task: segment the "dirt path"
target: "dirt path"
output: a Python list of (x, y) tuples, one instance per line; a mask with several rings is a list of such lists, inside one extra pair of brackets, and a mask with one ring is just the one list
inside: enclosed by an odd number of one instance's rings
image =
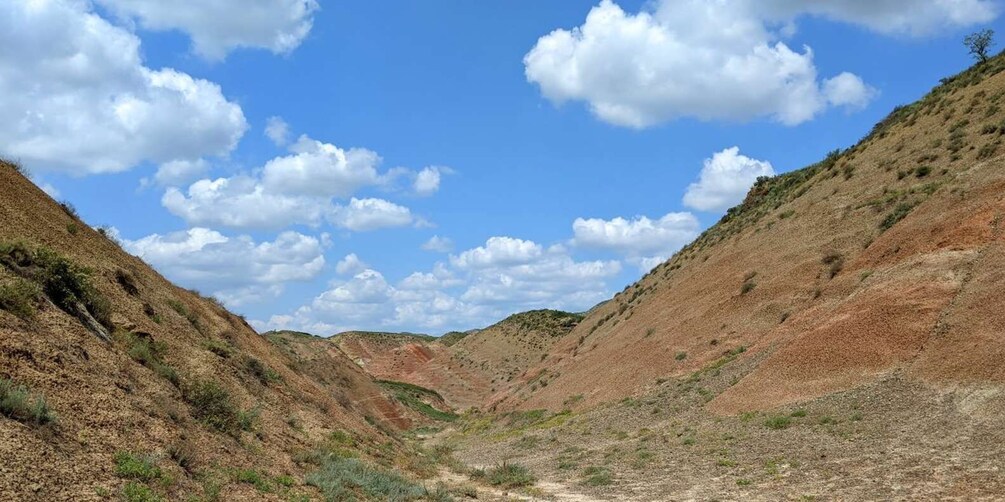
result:
[(442, 482), (448, 485), (471, 485), (477, 488), (477, 500), (515, 500), (533, 502), (550, 501), (573, 502), (600, 502), (601, 499), (593, 498), (583, 494), (572, 491), (569, 487), (561, 483), (546, 480), (538, 481), (533, 488), (536, 493), (530, 494), (504, 490), (489, 486), (472, 484), (467, 477), (444, 468), (442, 468), (436, 481)]

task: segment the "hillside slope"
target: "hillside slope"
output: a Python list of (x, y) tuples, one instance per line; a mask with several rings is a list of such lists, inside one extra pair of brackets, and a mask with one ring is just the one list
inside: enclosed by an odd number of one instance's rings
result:
[(1000, 56), (949, 79), (917, 103), (897, 109), (854, 148), (833, 153), (816, 165), (756, 183), (743, 203), (683, 250), (595, 311), (552, 348), (546, 360), (497, 405), (501, 408), (560, 408), (574, 395), (582, 407), (634, 395), (667, 379), (697, 378), (726, 366), (737, 369), (735, 380), (720, 394), (709, 396), (708, 409), (727, 414), (776, 407), (862, 386), (892, 374), (943, 388), (987, 386), (998, 390), (1005, 376), (1005, 301), (1000, 293), (1005, 282), (1005, 240), (1001, 222), (1005, 209), (1005, 163), (1001, 158), (1005, 119), (1005, 60)]
[(461, 409), (483, 406), (508, 390), (511, 384), (542, 359), (554, 343), (574, 328), (582, 318), (578, 315), (548, 310), (540, 310), (516, 314), (487, 328), (452, 337), (447, 342), (408, 335), (354, 332), (339, 334), (332, 338), (339, 348), (374, 378), (411, 384), (435, 390), (454, 408)]
[(356, 456), (394, 466), (404, 447), (384, 432), (404, 423), (397, 405), (340, 353), (326, 353), (322, 368), (312, 373), (311, 361), (291, 358), (217, 303), (169, 283), (140, 260), (122, 251), (114, 242), (80, 221), (68, 206), (61, 207), (19, 173), (12, 164), (0, 163), (0, 459), (0, 500), (99, 500), (107, 496), (156, 494), (174, 500), (197, 498), (232, 500), (275, 499), (318, 491), (303, 484), (304, 474), (318, 468), (303, 457), (333, 433), (349, 438)]

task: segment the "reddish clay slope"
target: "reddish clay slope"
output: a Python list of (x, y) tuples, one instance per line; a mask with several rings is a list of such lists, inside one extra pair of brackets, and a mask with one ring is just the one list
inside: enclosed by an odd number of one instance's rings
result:
[(337, 335), (333, 339), (343, 351), (374, 378), (404, 382), (435, 390), (452, 406), (458, 409), (481, 407), (507, 392), (512, 384), (525, 374), (528, 369), (539, 362), (555, 342), (577, 325), (582, 316), (556, 311), (542, 310), (516, 314), (492, 326), (475, 332), (448, 346), (427, 338), (409, 335), (353, 332)]
[(545, 388), (527, 379), (499, 404), (504, 407), (559, 408), (573, 396), (586, 406), (631, 395), (663, 378), (679, 378), (726, 364), (744, 365), (750, 371), (708, 405), (722, 414), (773, 407), (867, 384), (893, 371), (936, 385), (1000, 385), (1005, 377), (1005, 296), (1005, 253), (1002, 220), (1005, 209), (1005, 165), (1000, 156), (1004, 130), (1005, 62), (1001, 57), (963, 73), (916, 104), (898, 109), (859, 144), (814, 166), (756, 184), (744, 203), (681, 252), (590, 315), (554, 348), (532, 376), (549, 384)]

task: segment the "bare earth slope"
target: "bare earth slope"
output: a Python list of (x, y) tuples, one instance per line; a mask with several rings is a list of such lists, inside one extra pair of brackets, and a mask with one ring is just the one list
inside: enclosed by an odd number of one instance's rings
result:
[[(279, 499), (283, 493), (317, 493), (302, 485), (305, 471), (314, 468), (293, 460), (332, 432), (341, 430), (354, 438), (364, 459), (390, 438), (379, 429), (403, 425), (397, 405), (384, 398), (380, 389), (341, 354), (325, 354), (323, 373), (301, 371), (312, 362), (291, 357), (252, 330), (243, 320), (195, 293), (175, 287), (143, 263), (73, 216), (6, 163), (0, 163), (0, 243), (23, 241), (25, 246), (6, 246), (0, 260), (0, 379), (44, 397), (57, 418), (47, 425), (36, 425), (4, 403), (0, 420), (0, 500), (95, 500), (133, 490), (152, 490), (174, 501), (217, 494), (224, 500)], [(88, 268), (96, 302), (87, 315), (56, 306), (61, 293), (53, 289), (17, 304), (15, 291), (30, 291), (41, 270), (58, 279), (74, 275), (50, 263), (41, 265), (45, 247), (65, 256), (71, 265)], [(156, 460), (157, 475), (123, 471), (124, 454)], [(255, 472), (262, 480), (257, 489), (239, 469)], [(89, 314), (104, 323), (84, 327)], [(290, 475), (293, 487), (272, 481)]]
[(434, 339), (398, 334), (353, 332), (336, 335), (332, 341), (368, 373), (377, 379), (404, 382), (436, 390), (453, 408), (462, 409), (483, 406), (493, 400), (495, 395), (504, 395), (511, 385), (530, 368), (541, 361), (552, 345), (576, 326), (581, 319), (580, 315), (548, 310), (542, 310), (516, 314), (487, 328), (469, 334), (458, 341), (452, 339), (449, 346)]
[(1005, 212), (1005, 162), (1001, 159), (1005, 114), (1005, 61), (1000, 57), (958, 75), (915, 104), (897, 109), (862, 142), (811, 167), (759, 182), (744, 201), (696, 241), (594, 312), (552, 349), (546, 361), (528, 374), (545, 373), (546, 388), (526, 379), (502, 404), (503, 408), (559, 408), (572, 396), (582, 395), (581, 405), (591, 405), (639, 393), (660, 379), (684, 377), (715, 365), (749, 363), (749, 371), (706, 405), (717, 412), (731, 414), (754, 409), (767, 409), (869, 384), (893, 373), (941, 388), (988, 386), (999, 389), (1005, 375), (1005, 301), (1001, 295), (1005, 254), (1002, 217)]

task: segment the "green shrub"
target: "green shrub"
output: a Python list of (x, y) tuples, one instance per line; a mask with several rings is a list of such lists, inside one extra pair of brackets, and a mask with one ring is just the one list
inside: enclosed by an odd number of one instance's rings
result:
[(37, 285), (20, 278), (14, 278), (13, 280), (0, 285), (0, 310), (5, 310), (22, 319), (27, 320), (34, 317), (36, 310), (36, 305), (41, 295), (41, 291)]
[(193, 415), (210, 427), (219, 431), (234, 434), (238, 434), (242, 426), (238, 409), (233, 405), (230, 393), (213, 380), (195, 382), (184, 392), (184, 397), (192, 407)]
[(687, 353), (685, 352), (677, 352), (675, 356), (675, 360), (680, 361), (684, 361), (687, 357)]
[(806, 417), (807, 416), (807, 412), (803, 409), (797, 409), (790, 414), (791, 417), (798, 418)]
[(140, 335), (133, 333), (127, 333), (125, 336), (125, 342), (127, 346), (127, 352), (130, 357), (137, 362), (148, 368), (160, 377), (164, 378), (177, 387), (180, 385), (180, 378), (176, 370), (163, 362), (163, 355), (166, 351), (166, 345), (162, 343), (153, 341), (148, 335)]
[(742, 286), (740, 291), (741, 295), (745, 295), (749, 293), (755, 289), (757, 284), (753, 280), (749, 280), (744, 282)]
[(606, 486), (613, 483), (613, 476), (609, 470), (604, 467), (590, 466), (583, 470), (584, 484), (591, 486)]
[(231, 475), (234, 480), (241, 483), (253, 485), (259, 492), (266, 493), (271, 492), (271, 486), (268, 480), (257, 471), (253, 469), (239, 469), (231, 471)]
[(120, 451), (115, 454), (114, 459), (116, 467), (116, 473), (120, 478), (148, 481), (159, 479), (162, 475), (161, 469), (157, 466), (154, 458), (148, 455), (138, 455), (127, 452)]
[(127, 502), (162, 502), (165, 500), (153, 492), (148, 486), (135, 482), (128, 482), (123, 489), (123, 499)]
[(914, 204), (910, 203), (901, 203), (889, 214), (880, 222), (880, 230), (885, 231), (891, 228), (907, 216), (914, 208)]
[(305, 482), (320, 489), (327, 502), (357, 500), (357, 494), (362, 494), (366, 500), (378, 500), (394, 502), (418, 500), (426, 496), (426, 490), (396, 473), (382, 470), (372, 467), (354, 458), (327, 458), (322, 464), (319, 470), (308, 475)]
[[(91, 270), (76, 265), (57, 253), (44, 247), (32, 247), (22, 242), (9, 242), (0, 244), (0, 264), (18, 275), (39, 285), (44, 293), (54, 304), (67, 313), (79, 318), (89, 313), (93, 318), (106, 327), (112, 328), (111, 318), (111, 305), (92, 285), (90, 279)], [(87, 312), (80, 312), (81, 307)]]
[(791, 425), (791, 418), (783, 415), (779, 415), (768, 418), (763, 424), (770, 429), (779, 430), (787, 428)]
[(918, 178), (922, 178), (928, 176), (931, 172), (931, 167), (926, 165), (927, 166), (919, 166), (915, 171), (915, 176)]
[(507, 488), (513, 488), (529, 486), (533, 484), (536, 480), (532, 473), (525, 467), (519, 464), (509, 463), (504, 462), (503, 464), (493, 467), (486, 472), (487, 481), (492, 485)]
[(282, 380), (279, 374), (257, 359), (249, 356), (245, 361), (245, 369), (261, 382), (263, 385), (267, 385), (272, 382), (276, 382)]
[(54, 422), (56, 418), (43, 396), (31, 393), (25, 386), (17, 385), (11, 380), (0, 378), (0, 414), (23, 423), (37, 425), (44, 425)]

